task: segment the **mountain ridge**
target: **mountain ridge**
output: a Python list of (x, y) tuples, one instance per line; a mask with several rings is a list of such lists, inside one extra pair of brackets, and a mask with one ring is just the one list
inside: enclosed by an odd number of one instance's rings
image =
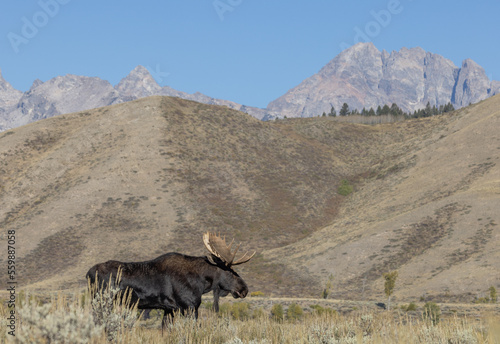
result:
[(81, 111), (155, 95), (172, 96), (208, 104), (226, 106), (233, 109), (245, 112), (261, 120), (269, 120), (286, 117), (303, 117), (318, 116), (324, 112), (328, 113), (333, 105), (338, 111), (345, 101), (351, 109), (374, 108), (395, 103), (404, 111), (411, 112), (425, 107), (428, 103), (437, 107), (451, 102), (456, 109), (484, 99), (500, 92), (500, 81), (490, 81), (483, 68), (470, 59), (465, 59), (460, 67), (455, 66), (453, 62), (437, 54), (430, 53), (419, 47), (413, 48), (402, 48), (398, 51), (380, 51), (371, 43), (359, 43), (342, 52), (324, 66), (318, 72), (270, 103), (265, 109), (239, 104), (233, 101), (213, 98), (198, 92), (191, 94), (176, 90), (168, 86), (159, 86), (145, 66), (137, 66), (115, 86), (102, 79), (73, 75), (59, 76), (44, 82), (36, 79), (30, 89), (23, 93), (15, 89), (0, 76), (0, 131), (19, 126), (41, 119), (69, 112)]
[(470, 59), (464, 60), (460, 69), (453, 62), (439, 55), (428, 52), (419, 47), (413, 48), (403, 48), (398, 51), (380, 51), (371, 43), (359, 43), (345, 50), (328, 63), (318, 72), (270, 103), (267, 108), (288, 117), (305, 117), (316, 116), (324, 112), (328, 113), (333, 105), (338, 111), (345, 101), (351, 109), (374, 108), (395, 103), (406, 112), (411, 112), (425, 107), (428, 102), (437, 107), (451, 102), (456, 109), (480, 101), (500, 92), (497, 81), (489, 81), (483, 68)]
[(88, 110), (156, 95), (172, 96), (208, 104), (225, 106), (252, 114), (256, 118), (260, 119), (269, 114), (266, 110), (239, 104), (234, 102), (210, 97), (198, 92), (191, 94), (176, 90), (168, 86), (160, 87), (146, 68), (140, 65), (135, 68), (114, 87), (108, 81), (95, 77), (78, 76), (70, 74), (55, 77), (45, 82), (36, 79), (28, 91), (23, 92), (15, 90), (11, 85), (0, 76), (0, 131), (21, 126), (41, 119), (48, 118), (65, 113)]

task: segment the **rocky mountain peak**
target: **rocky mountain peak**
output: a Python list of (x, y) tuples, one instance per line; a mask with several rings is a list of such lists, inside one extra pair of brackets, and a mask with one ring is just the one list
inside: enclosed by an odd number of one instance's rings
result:
[(355, 70), (366, 70), (370, 68), (380, 69), (381, 67), (380, 63), (381, 53), (372, 43), (359, 43), (342, 52), (333, 59), (319, 71), (319, 74), (324, 77), (336, 75), (337, 76), (348, 76)]
[(2, 73), (0, 68), (0, 101), (5, 100), (4, 96), (8, 94), (11, 95), (19, 95), (19, 99), (22, 94), (22, 92), (17, 90), (8, 82), (3, 78)]
[(371, 43), (359, 43), (340, 53), (317, 73), (269, 104), (267, 109), (288, 117), (301, 117), (316, 116), (329, 111), (333, 105), (337, 110), (346, 102), (351, 109), (374, 108), (388, 104), (397, 103), (404, 111), (411, 112), (425, 107), (427, 103), (437, 106), (451, 102), (457, 108), (479, 101), (499, 92), (498, 83), (489, 80), (481, 67), (470, 59), (465, 60), (460, 69), (451, 61), (439, 55), (428, 52), (419, 47), (409, 48), (404, 47), (399, 50), (389, 53), (385, 50), (381, 52)]
[(130, 100), (138, 98), (143, 97), (159, 94), (162, 88), (159, 86), (150, 73), (145, 67), (140, 65), (136, 67), (124, 78), (114, 87), (122, 96), (126, 100)]
[(23, 94), (19, 100), (15, 109), (8, 114), (9, 127), (14, 127), (26, 124), (41, 119), (50, 117), (61, 114), (74, 112), (122, 102), (120, 96), (110, 83), (97, 77), (90, 77), (68, 74), (64, 76), (58, 76), (45, 82), (36, 79), (30, 90)]
[(36, 79), (33, 83), (31, 87), (30, 86), (30, 91), (31, 91), (37, 87), (43, 84), (43, 80), (42, 82), (40, 79)]
[[(11, 110), (17, 103), (22, 96), (23, 92), (17, 90), (8, 82), (4, 79), (0, 69), (0, 114), (3, 114)], [(1, 118), (0, 121), (0, 130), (2, 125), (1, 124)]]
[(452, 100), (459, 108), (485, 99), (490, 95), (491, 83), (484, 70), (484, 69), (471, 59), (467, 59), (462, 62), (462, 65), (459, 71), (455, 89), (453, 93)]
[(230, 101), (213, 98), (198, 92), (191, 94), (176, 90), (168, 86), (160, 87), (156, 82), (147, 68), (139, 65), (134, 69), (114, 87), (109, 82), (96, 77), (91, 77), (72, 75), (58, 76), (46, 82), (36, 79), (29, 90), (24, 93), (16, 90), (0, 76), (0, 131), (20, 126), (31, 122), (65, 113), (81, 111), (114, 104), (154, 95), (163, 95), (193, 100), (198, 102), (225, 106), (239, 110), (241, 109), (259, 119), (277, 117), (277, 114), (271, 113), (266, 110), (242, 105)]

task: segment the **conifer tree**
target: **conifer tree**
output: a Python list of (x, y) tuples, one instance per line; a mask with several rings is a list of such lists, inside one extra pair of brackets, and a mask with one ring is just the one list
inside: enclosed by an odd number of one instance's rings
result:
[(386, 115), (390, 113), (390, 109), (388, 105), (386, 104), (382, 107), (381, 111), (381, 115)]
[(431, 116), (432, 112), (432, 109), (430, 105), (430, 103), (429, 101), (426, 105), (426, 106), (423, 112), (423, 117), (427, 117)]
[(339, 111), (339, 115), (342, 116), (348, 116), (350, 113), (349, 107), (347, 103), (343, 103), (341, 110)]
[(451, 112), (455, 110), (452, 104), (450, 103), (452, 102), (448, 102), (444, 107), (444, 108), (443, 112)]
[(334, 107), (335, 106), (331, 106), (331, 109), (329, 114), (327, 115), (334, 117), (337, 115), (336, 111)]
[(402, 109), (400, 109), (396, 103), (393, 103), (391, 106), (390, 111), (391, 115), (395, 116), (399, 116), (404, 115), (404, 113)]

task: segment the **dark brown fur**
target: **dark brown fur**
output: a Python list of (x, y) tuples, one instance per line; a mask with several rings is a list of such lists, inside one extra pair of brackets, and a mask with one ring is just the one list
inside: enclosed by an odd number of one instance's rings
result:
[(196, 257), (175, 253), (167, 253), (152, 260), (143, 262), (129, 262), (109, 261), (93, 266), (88, 272), (86, 276), (92, 283), (96, 283), (96, 277), (100, 287), (106, 287), (110, 277), (114, 280), (119, 267), (123, 268), (119, 286), (123, 291), (128, 287), (132, 289), (132, 302), (138, 302), (138, 309), (164, 309), (163, 326), (168, 318), (172, 318), (175, 311), (180, 311), (183, 315), (186, 311), (193, 312), (197, 319), (202, 294), (214, 291), (214, 309), (218, 311), (219, 297), (223, 297), (231, 293), (234, 298), (244, 298), (248, 292), (248, 287), (241, 277), (234, 271), (218, 259), (213, 259), (215, 264), (211, 262), (205, 257)]

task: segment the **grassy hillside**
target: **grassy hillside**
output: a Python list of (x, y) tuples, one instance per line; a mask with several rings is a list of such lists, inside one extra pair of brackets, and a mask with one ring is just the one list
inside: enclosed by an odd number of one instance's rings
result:
[[(207, 230), (219, 231), (242, 242), (242, 250), (258, 250), (258, 256), (238, 269), (253, 290), (261, 290), (269, 294), (291, 296), (318, 296), (329, 275), (334, 275), (334, 297), (369, 298), (379, 296), (383, 290), (381, 273), (394, 269), (401, 271), (395, 296), (413, 298), (424, 295), (461, 296), (485, 290), (491, 285), (500, 287), (495, 268), (500, 262), (498, 239), (500, 180), (497, 164), (500, 150), (499, 118), (500, 98), (496, 97), (449, 115), (385, 125), (369, 126), (340, 123), (326, 118), (298, 119), (267, 123), (230, 109), (166, 97), (152, 97), (124, 104), (52, 118), (0, 134), (0, 238), (5, 241), (7, 229), (15, 229), (17, 234), (18, 278), (23, 284), (35, 289), (83, 288), (85, 271), (95, 263), (111, 259), (130, 261), (151, 259), (169, 250), (198, 255), (205, 254), (200, 235)], [(342, 180), (348, 180), (355, 191), (346, 197), (337, 193)]]
[[(266, 252), (265, 258), (280, 261), (286, 259), (296, 272), (307, 271), (325, 284), (329, 273), (334, 276), (334, 297), (362, 298), (375, 296), (383, 297), (383, 273), (397, 269), (399, 273), (395, 297), (410, 299), (471, 300), (476, 296), (483, 296), (491, 285), (499, 287), (500, 252), (498, 248), (500, 215), (500, 170), (498, 166), (500, 155), (500, 97), (495, 97), (449, 115), (373, 127), (379, 134), (376, 144), (364, 139), (360, 144), (371, 145), (384, 153), (370, 152), (375, 163), (366, 170), (360, 168), (361, 175), (356, 180), (354, 193), (347, 199), (333, 223), (316, 232), (301, 242)], [(323, 142), (333, 142), (334, 138), (328, 132), (315, 136)], [(311, 128), (303, 126), (298, 130), (309, 135), (315, 135)]]

